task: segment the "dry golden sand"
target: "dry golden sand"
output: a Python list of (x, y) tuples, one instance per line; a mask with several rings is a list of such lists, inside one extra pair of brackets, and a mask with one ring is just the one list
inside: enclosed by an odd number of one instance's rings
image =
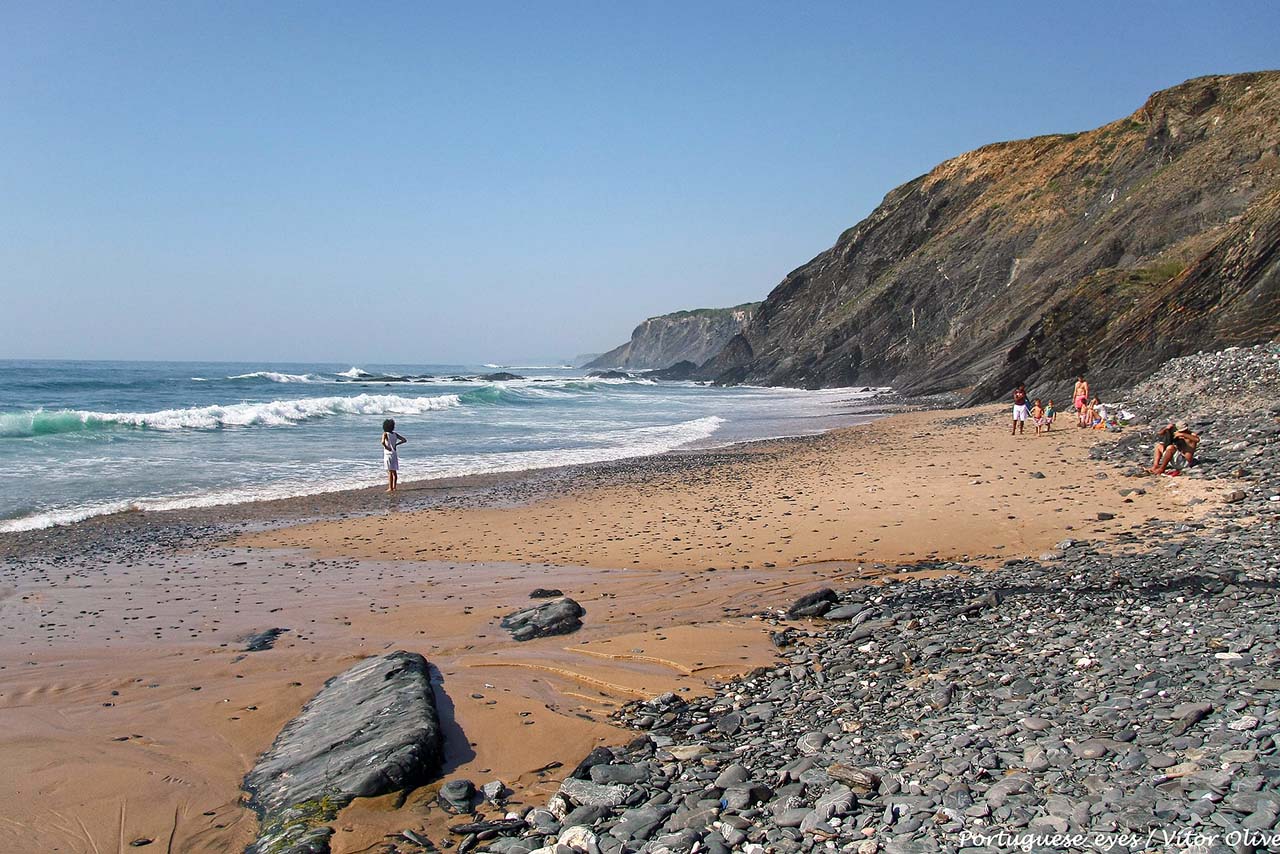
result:
[[(643, 483), (598, 487), (521, 507), (483, 510), (437, 509), (316, 523), (245, 537), (243, 545), (307, 548), (318, 554), (393, 559), (543, 562), (575, 566), (686, 569), (786, 566), (823, 561), (901, 562), (980, 557), (984, 563), (1045, 552), (1071, 529), (1086, 537), (1104, 534), (1151, 514), (1160, 504), (1160, 490), (1123, 504), (1115, 477), (1094, 479), (1104, 468), (1087, 460), (1087, 448), (1101, 437), (1097, 432), (1062, 428), (1042, 436), (1010, 436), (1001, 409), (988, 408), (990, 425), (959, 427), (946, 424), (956, 413), (927, 412), (906, 414), (827, 434), (803, 445), (758, 446), (734, 463), (700, 470), (657, 473)], [(1098, 523), (1099, 510), (1116, 512), (1116, 520)]]
[[(557, 761), (570, 766), (595, 745), (629, 739), (606, 720), (619, 703), (669, 690), (704, 691), (707, 683), (773, 660), (767, 624), (744, 615), (781, 606), (818, 586), (863, 583), (879, 574), (872, 564), (967, 556), (987, 565), (1044, 551), (1065, 536), (1097, 538), (1150, 517), (1186, 514), (1186, 498), (1205, 485), (1157, 479), (1128, 482), (1086, 456), (1098, 435), (1066, 428), (1043, 438), (1007, 436), (1001, 407), (986, 425), (948, 426), (957, 413), (911, 413), (807, 441), (753, 447), (716, 465), (656, 473), (638, 483), (600, 485), (522, 506), (499, 509), (442, 509), (317, 523), (244, 537), (235, 547), (126, 567), (109, 565), (70, 572), (45, 584), (0, 591), (0, 762), (0, 851), (118, 851), (138, 837), (156, 840), (150, 850), (238, 852), (253, 837), (256, 821), (240, 804), (239, 780), (280, 729), (327, 679), (361, 657), (397, 648), (421, 652), (439, 668), (449, 744), (448, 776), (504, 780), (527, 802), (543, 802), (566, 770), (537, 771)], [(391, 797), (356, 803), (339, 817), (335, 852), (365, 851), (386, 833), (423, 825), (439, 837), (446, 820), (427, 808), (435, 786), (416, 791), (401, 807)], [(586, 626), (573, 636), (515, 644), (496, 625), (537, 586), (559, 587), (587, 608)], [(237, 636), (272, 626), (290, 627), (271, 651), (242, 654)], [(1117, 489), (1145, 485), (1149, 493), (1126, 502)], [(1117, 515), (1099, 524), (1099, 510)]]

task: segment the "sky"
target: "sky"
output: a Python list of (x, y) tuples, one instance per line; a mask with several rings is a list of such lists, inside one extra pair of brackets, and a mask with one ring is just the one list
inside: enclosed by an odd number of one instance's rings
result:
[(1280, 67), (1280, 2), (979, 3), (542, 2), (538, 3), (230, 2), (0, 3), (0, 358), (44, 358), (510, 364), (609, 350), (647, 315), (757, 300), (874, 208), (889, 190), (956, 154), (993, 141), (1092, 128), (1133, 112), (1154, 91), (1196, 76)]

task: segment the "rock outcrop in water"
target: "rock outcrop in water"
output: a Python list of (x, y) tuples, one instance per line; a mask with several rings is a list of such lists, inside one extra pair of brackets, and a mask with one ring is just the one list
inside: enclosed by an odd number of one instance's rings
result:
[(370, 797), (411, 788), (439, 774), (443, 755), (443, 743), (426, 661), (420, 654), (398, 651), (360, 662), (329, 681), (287, 726), (246, 777), (243, 785), (261, 819), (260, 835), (248, 854), (309, 854), (328, 851), (332, 828), (326, 824), (355, 797)]
[(813, 387), (882, 384), (917, 394), (972, 388), (974, 401), (1001, 397), (1019, 380), (1045, 388), (1084, 371), (1098, 388), (1132, 384), (1170, 357), (1206, 349), (1267, 341), (1280, 330), (1280, 71), (1198, 78), (1153, 95), (1136, 113), (1091, 131), (993, 144), (961, 155), (889, 193), (873, 214), (841, 235), (834, 246), (787, 276), (759, 307), (750, 323), (699, 370), (709, 380)]
[(619, 368), (633, 370), (663, 369), (682, 361), (690, 361), (701, 364), (721, 350), (728, 341), (750, 321), (759, 303), (746, 303), (732, 308), (680, 311), (647, 319), (634, 329), (630, 341), (596, 358), (583, 367), (598, 369)]
[(669, 367), (645, 372), (644, 377), (648, 379), (658, 380), (679, 381), (694, 379), (699, 375), (699, 365), (686, 359), (673, 364)]

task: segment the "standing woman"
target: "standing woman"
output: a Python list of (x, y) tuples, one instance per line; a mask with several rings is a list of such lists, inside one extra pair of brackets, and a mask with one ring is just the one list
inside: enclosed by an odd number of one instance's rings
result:
[(395, 431), (395, 420), (386, 418), (383, 423), (383, 431), (381, 443), (384, 453), (384, 462), (388, 475), (388, 494), (396, 491), (398, 487), (398, 446), (407, 441), (403, 436)]
[(1079, 375), (1075, 384), (1073, 396), (1074, 406), (1077, 413), (1078, 427), (1085, 427), (1086, 409), (1089, 399), (1089, 386), (1083, 375)]
[(1025, 423), (1028, 417), (1028, 398), (1024, 383), (1019, 385), (1013, 395), (1013, 409), (1012, 436), (1025, 431)]

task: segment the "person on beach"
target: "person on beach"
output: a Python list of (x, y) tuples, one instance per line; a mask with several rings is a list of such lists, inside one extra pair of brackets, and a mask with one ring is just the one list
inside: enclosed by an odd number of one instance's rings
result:
[(1045, 409), (1045, 432), (1050, 432), (1056, 413), (1054, 401), (1050, 399)]
[(1178, 421), (1169, 423), (1157, 433), (1152, 465), (1148, 471), (1153, 474), (1163, 474), (1174, 458), (1175, 454), (1182, 453), (1186, 467), (1194, 466), (1194, 458), (1200, 439), (1199, 435), (1191, 431), (1185, 421)]
[(1045, 411), (1040, 399), (1035, 399), (1030, 415), (1035, 427), (1035, 435), (1039, 436), (1046, 424)]
[(1078, 426), (1082, 428), (1086, 426), (1085, 421), (1085, 410), (1089, 397), (1089, 386), (1083, 375), (1078, 375), (1073, 394), (1074, 407), (1077, 414)]
[(381, 442), (383, 450), (384, 462), (388, 475), (388, 493), (396, 492), (398, 486), (398, 446), (405, 443), (407, 439), (395, 431), (395, 420), (386, 418), (383, 423), (383, 432)]
[(1106, 425), (1103, 425), (1105, 410), (1098, 397), (1094, 396), (1087, 405), (1086, 411), (1085, 426), (1092, 429), (1101, 429)]
[(1025, 384), (1021, 384), (1014, 392), (1013, 397), (1013, 422), (1011, 436), (1025, 431), (1025, 423), (1029, 415), (1028, 408), (1028, 399)]

